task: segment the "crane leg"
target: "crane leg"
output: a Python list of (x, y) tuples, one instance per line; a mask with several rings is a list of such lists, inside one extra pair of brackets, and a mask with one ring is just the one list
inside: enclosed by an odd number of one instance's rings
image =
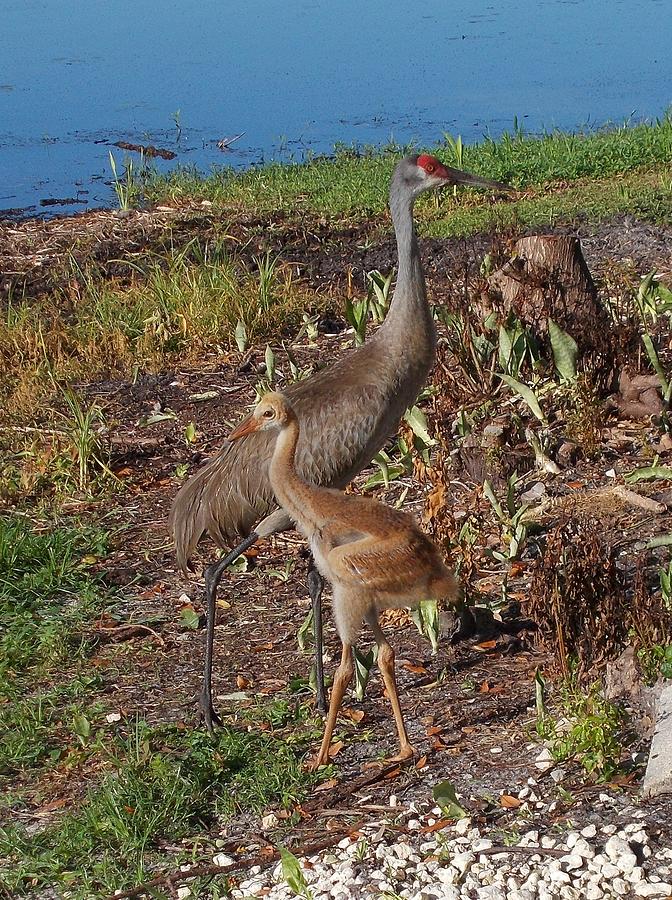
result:
[(258, 540), (257, 532), (252, 532), (226, 556), (206, 568), (204, 574), (207, 607), (206, 640), (203, 683), (200, 701), (201, 710), (208, 732), (212, 735), (214, 730), (214, 726), (222, 723), (214, 709), (212, 699), (212, 679), (214, 636), (216, 613), (216, 593), (225, 569), (230, 565), (246, 550)]
[(378, 654), (377, 661), (391, 706), (399, 741), (399, 753), (389, 759), (390, 762), (402, 761), (412, 758), (414, 754), (413, 748), (409, 742), (397, 691), (395, 675), (395, 652), (388, 642), (378, 622), (378, 614), (373, 611), (365, 616), (374, 633), (378, 647)]
[(319, 751), (309, 765), (310, 770), (314, 771), (318, 766), (329, 764), (329, 750), (334, 728), (345, 692), (352, 678), (354, 671), (354, 666), (352, 658), (352, 647), (348, 644), (343, 644), (341, 662), (335, 673), (332, 689), (328, 716), (325, 725), (325, 730)]
[(312, 554), (308, 566), (308, 584), (309, 594), (312, 602), (315, 654), (316, 688), (316, 704), (318, 711), (322, 713), (326, 713), (326, 698), (324, 677), (323, 652), (322, 605), (322, 595), (324, 584), (323, 579), (315, 564)]

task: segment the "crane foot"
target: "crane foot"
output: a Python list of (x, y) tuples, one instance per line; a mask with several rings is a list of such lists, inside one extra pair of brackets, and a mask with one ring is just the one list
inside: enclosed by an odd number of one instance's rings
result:
[(214, 727), (223, 725), (210, 700), (203, 697), (201, 697), (200, 704), (202, 718), (210, 735), (214, 737)]

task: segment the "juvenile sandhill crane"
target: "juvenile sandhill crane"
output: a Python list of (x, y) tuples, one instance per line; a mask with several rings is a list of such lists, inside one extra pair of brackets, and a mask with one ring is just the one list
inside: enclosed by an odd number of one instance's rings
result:
[[(511, 187), (444, 166), (435, 157), (425, 154), (406, 157), (397, 164), (391, 180), (389, 202), (397, 242), (398, 264), (396, 287), (386, 319), (368, 342), (315, 374), (285, 389), (302, 426), (297, 452), (297, 467), (301, 476), (312, 483), (342, 488), (367, 464), (395, 430), (405, 410), (413, 404), (435, 360), (436, 338), (412, 216), (415, 199), (424, 191), (448, 185), (462, 184), (509, 191)], [(220, 451), (176, 495), (170, 518), (178, 562), (184, 572), (200, 538), (206, 533), (222, 548), (243, 538), (226, 556), (206, 568), (207, 629), (204, 674), (201, 707), (209, 731), (217, 720), (212, 703), (211, 677), (217, 588), (226, 567), (259, 539), (292, 527), (285, 510), (278, 509), (268, 475), (274, 440), (268, 432), (256, 432), (237, 442), (225, 442)], [(325, 706), (322, 661), (321, 600), (322, 581), (317, 570), (310, 566), (308, 583), (314, 614), (318, 709)]]
[(318, 570), (331, 583), (333, 590), (332, 610), (342, 645), (341, 661), (335, 675), (323, 740), (312, 767), (328, 763), (331, 738), (343, 697), (354, 672), (352, 650), (364, 619), (373, 631), (378, 647), (378, 663), (393, 712), (399, 740), (399, 752), (393, 760), (404, 760), (414, 755), (406, 731), (396, 688), (393, 650), (379, 625), (378, 614), (383, 609), (416, 605), (422, 599), (446, 600), (456, 604), (458, 597), (457, 581), (442, 559), (436, 546), (421, 530), (413, 517), (373, 500), (310, 484), (299, 476), (295, 464), (295, 455), (301, 431), (296, 413), (283, 395), (277, 392), (265, 395), (250, 416), (235, 428), (228, 438), (232, 443), (254, 433), (267, 433), (277, 437), (269, 468), (269, 479), (277, 500), (308, 541)]

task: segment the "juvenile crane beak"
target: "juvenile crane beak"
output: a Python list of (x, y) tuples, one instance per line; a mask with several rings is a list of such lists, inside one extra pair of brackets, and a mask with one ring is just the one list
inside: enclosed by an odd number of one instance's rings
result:
[(232, 442), (237, 440), (257, 430), (259, 426), (259, 422), (251, 415), (249, 415), (228, 435), (228, 440)]

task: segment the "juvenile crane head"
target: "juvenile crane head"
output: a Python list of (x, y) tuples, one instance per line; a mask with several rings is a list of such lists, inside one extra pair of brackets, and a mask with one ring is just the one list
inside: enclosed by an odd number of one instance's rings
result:
[(280, 430), (291, 421), (296, 419), (293, 409), (283, 395), (278, 392), (271, 392), (264, 395), (251, 414), (230, 433), (228, 440), (235, 441), (254, 432), (274, 429)]
[(514, 189), (505, 184), (487, 179), (456, 169), (446, 166), (434, 157), (428, 154), (421, 154), (407, 157), (397, 164), (394, 181), (399, 181), (415, 196), (427, 190), (443, 186), (453, 186), (459, 184), (477, 187), (484, 187), (493, 190), (510, 192)]

